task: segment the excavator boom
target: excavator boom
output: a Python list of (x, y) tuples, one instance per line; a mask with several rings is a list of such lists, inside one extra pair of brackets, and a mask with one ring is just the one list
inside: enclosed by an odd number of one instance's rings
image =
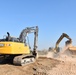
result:
[(19, 37), (20, 42), (27, 44), (26, 43), (26, 38), (27, 34), (34, 33), (34, 46), (33, 50), (36, 50), (38, 45), (37, 43), (38, 41), (38, 26), (34, 26), (36, 27), (28, 27), (22, 30), (22, 31)]
[(62, 33), (62, 34), (59, 38), (56, 43), (54, 51), (55, 50), (57, 52), (58, 52), (58, 48), (59, 44), (62, 40), (64, 37), (65, 37), (70, 40), (66, 41), (66, 44), (68, 44), (72, 43), (72, 39), (65, 33)]

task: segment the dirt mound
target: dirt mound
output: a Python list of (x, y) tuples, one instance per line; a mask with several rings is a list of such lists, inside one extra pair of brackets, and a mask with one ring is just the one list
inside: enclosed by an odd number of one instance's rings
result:
[(8, 64), (2, 64), (4, 65), (0, 64), (0, 75), (76, 75), (76, 60), (74, 61), (70, 60), (72, 61), (59, 61), (55, 59), (48, 58), (44, 57), (40, 57), (40, 58), (35, 61), (37, 62), (24, 66), (16, 66)]
[(48, 75), (48, 71), (49, 71), (58, 64), (61, 62), (56, 60), (44, 58), (43, 57), (38, 59), (37, 60), (36, 62), (29, 65), (23, 66), (17, 66), (6, 64), (5, 64), (2, 65), (1, 63), (0, 68), (0, 75)]
[(69, 59), (69, 57), (72, 58), (72, 52), (69, 50), (67, 49), (72, 46), (71, 45), (70, 43), (69, 45), (65, 46), (64, 47), (61, 51), (57, 53), (53, 52), (48, 52), (47, 57), (48, 58), (59, 59), (60, 58), (61, 59), (65, 59), (65, 58)]
[(73, 59), (72, 54), (68, 49), (69, 46), (65, 46), (61, 52), (56, 54), (52, 52), (53, 53), (49, 52), (47, 55), (47, 57), (50, 58), (56, 59), (62, 61), (57, 65), (55, 66), (57, 67), (55, 67), (47, 73), (49, 74), (47, 75), (76, 75), (76, 58), (74, 58)]

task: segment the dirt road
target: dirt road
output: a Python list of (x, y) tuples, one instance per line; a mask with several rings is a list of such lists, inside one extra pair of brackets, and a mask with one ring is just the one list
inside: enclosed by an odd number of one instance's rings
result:
[(4, 64), (0, 64), (0, 75), (76, 75), (76, 62), (75, 61), (71, 62), (73, 61), (60, 61), (49, 58), (50, 59), (43, 57), (41, 58), (39, 58), (36, 62), (26, 66), (15, 66), (11, 64), (6, 64), (8, 63)]

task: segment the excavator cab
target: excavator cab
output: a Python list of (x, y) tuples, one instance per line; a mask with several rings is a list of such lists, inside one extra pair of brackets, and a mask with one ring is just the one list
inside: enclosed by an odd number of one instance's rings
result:
[(11, 37), (9, 32), (7, 32), (7, 36), (4, 37), (6, 38), (0, 39), (0, 43), (2, 41), (8, 41), (15, 42), (19, 42), (19, 39), (14, 37)]

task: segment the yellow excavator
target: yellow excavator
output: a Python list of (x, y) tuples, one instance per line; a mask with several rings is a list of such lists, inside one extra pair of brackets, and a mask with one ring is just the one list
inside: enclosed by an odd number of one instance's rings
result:
[[(0, 61), (0, 62), (5, 60), (9, 60), (7, 59), (12, 60), (12, 63), (16, 65), (21, 65), (22, 66), (28, 64), (33, 63), (37, 57), (38, 53), (37, 55), (37, 49), (38, 45), (37, 47), (38, 35), (38, 26), (34, 26), (36, 27), (26, 27), (25, 30), (24, 28), (20, 34), (21, 35), (17, 38), (13, 37), (11, 37), (9, 32), (7, 32), (7, 36), (5, 38), (1, 39), (0, 40), (0, 56), (1, 56), (3, 60)], [(26, 41), (27, 35), (30, 33), (34, 33), (34, 44), (33, 51), (30, 50), (30, 46), (28, 45), (27, 45)]]
[(72, 40), (66, 33), (62, 33), (62, 34), (57, 41), (54, 49), (55, 52), (59, 52), (59, 44), (65, 36), (67, 39), (70, 39), (65, 42), (66, 44), (67, 45), (72, 44)]
[(64, 37), (67, 37), (65, 38), (70, 39), (66, 41), (65, 44), (67, 47), (67, 49), (65, 51), (69, 52), (65, 54), (70, 54), (70, 56), (76, 57), (76, 47), (74, 46), (72, 46), (72, 40), (66, 33), (62, 33), (62, 34), (57, 41), (55, 46), (54, 51), (56, 53), (60, 52), (59, 48), (59, 44)]

